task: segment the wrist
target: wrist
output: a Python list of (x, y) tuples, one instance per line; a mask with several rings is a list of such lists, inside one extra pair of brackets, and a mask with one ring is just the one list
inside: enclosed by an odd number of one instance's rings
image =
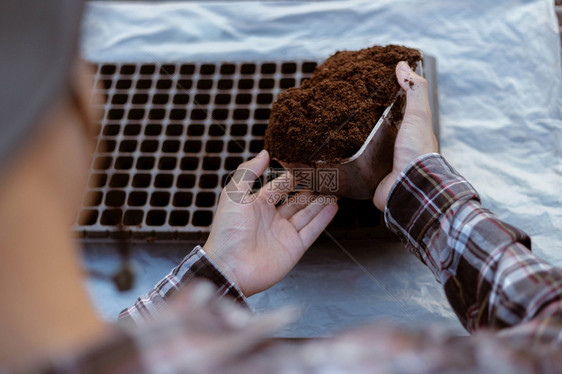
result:
[(241, 287), (233, 269), (218, 253), (215, 247), (207, 242), (203, 245), (202, 250), (205, 255), (211, 263), (229, 282), (234, 284), (241, 288)]
[[(195, 252), (199, 259), (196, 263), (188, 262), (189, 267), (191, 268), (192, 276), (188, 277), (180, 277), (187, 280), (198, 277), (206, 279), (214, 284), (217, 289), (217, 296), (222, 297), (227, 296), (233, 299), (238, 303), (252, 310), (251, 306), (248, 304), (246, 295), (233, 278), (224, 271), (224, 266), (222, 267), (216, 262), (216, 258), (214, 258), (207, 253), (205, 249), (198, 245), (192, 253)], [(210, 250), (209, 245), (206, 245), (207, 250)], [(212, 255), (214, 251), (210, 251)]]
[(404, 174), (417, 163), (429, 158), (436, 157), (441, 157), (439, 153), (432, 152), (421, 153), (419, 156), (413, 158), (410, 162), (406, 162), (403, 167), (395, 167), (380, 183), (375, 192), (373, 200), (376, 207), (383, 212), (387, 206), (390, 195), (395, 188), (403, 174)]
[(388, 228), (402, 238), (406, 237), (414, 243), (421, 243), (428, 229), (432, 227), (445, 216), (450, 206), (458, 202), (463, 202), (473, 199), (480, 201), (477, 192), (462, 176), (437, 153), (429, 153), (419, 157), (400, 173), (398, 180), (392, 187), (388, 196), (384, 213), (385, 224)]

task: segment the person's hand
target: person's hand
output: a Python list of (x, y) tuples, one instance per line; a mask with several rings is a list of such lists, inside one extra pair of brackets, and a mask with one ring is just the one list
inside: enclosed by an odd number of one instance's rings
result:
[(250, 202), (240, 203), (240, 197), (250, 190), (254, 177), (261, 176), (269, 165), (269, 154), (264, 150), (255, 158), (240, 165), (232, 179), (222, 192), (209, 238), (203, 248), (211, 260), (248, 296), (267, 289), (282, 279), (295, 265), (336, 214), (338, 207), (336, 203), (324, 204), (317, 202), (310, 202), (312, 194), (307, 191), (299, 192), (303, 200), (289, 204), (285, 203), (277, 207), (272, 199), (276, 196), (289, 193), (292, 179), (292, 175), (287, 175), (291, 183), (277, 183), (272, 181), (260, 189), (256, 199)]
[(396, 74), (399, 84), (406, 92), (406, 105), (404, 117), (397, 136), (394, 149), (393, 170), (380, 183), (375, 192), (373, 200), (376, 207), (383, 212), (391, 188), (401, 173), (413, 160), (422, 155), (429, 153), (438, 152), (438, 145), (432, 127), (431, 110), (429, 104), (427, 81), (412, 70), (407, 63), (402, 61), (396, 66)]

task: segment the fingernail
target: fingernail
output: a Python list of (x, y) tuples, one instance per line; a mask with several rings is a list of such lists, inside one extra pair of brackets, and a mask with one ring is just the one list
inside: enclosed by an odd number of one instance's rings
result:
[(398, 65), (398, 69), (402, 71), (407, 72), (411, 71), (411, 69), (407, 62), (405, 61), (400, 61)]
[(267, 152), (264, 148), (262, 151), (260, 151), (256, 157), (257, 158), (261, 158), (265, 156)]

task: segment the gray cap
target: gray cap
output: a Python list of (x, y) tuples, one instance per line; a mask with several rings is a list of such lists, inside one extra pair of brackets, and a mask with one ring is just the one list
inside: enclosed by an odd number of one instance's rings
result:
[(12, 158), (37, 129), (41, 117), (62, 93), (69, 88), (73, 62), (76, 56), (79, 27), (83, 4), (81, 0), (1, 0), (0, 5), (0, 157), (0, 174), (4, 171)]

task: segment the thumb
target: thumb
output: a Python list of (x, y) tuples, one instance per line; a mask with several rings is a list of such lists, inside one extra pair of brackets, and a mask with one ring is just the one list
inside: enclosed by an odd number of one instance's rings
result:
[(431, 126), (431, 112), (429, 104), (428, 85), (426, 79), (420, 76), (413, 71), (406, 61), (402, 61), (397, 64), (396, 71), (396, 75), (399, 83), (406, 93), (406, 106), (403, 120), (403, 124), (420, 126), (423, 125), (430, 128)]
[(391, 173), (391, 174), (386, 175), (384, 179), (380, 182), (375, 191), (374, 197), (373, 198), (373, 202), (377, 209), (378, 209), (382, 212), (384, 212), (388, 195), (392, 186), (394, 182), (397, 178), (397, 176)]

